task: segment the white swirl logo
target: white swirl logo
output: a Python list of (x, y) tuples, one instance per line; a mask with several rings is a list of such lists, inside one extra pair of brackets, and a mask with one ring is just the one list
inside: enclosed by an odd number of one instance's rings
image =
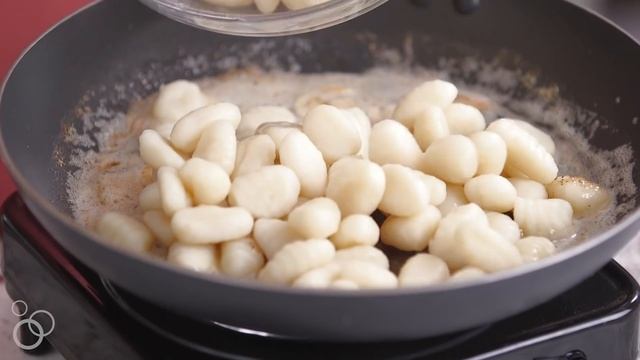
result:
[[(35, 310), (28, 318), (20, 320), (15, 326), (13, 330), (13, 339), (17, 346), (24, 350), (34, 350), (43, 342), (44, 338), (52, 333), (55, 327), (55, 320), (52, 314), (45, 310)], [(12, 313), (17, 316), (20, 317), (24, 316), (28, 311), (28, 306), (24, 300), (17, 300), (12, 303), (11, 309)], [(19, 329), (26, 324), (29, 331), (38, 339), (32, 344), (23, 344), (19, 336)], [(42, 324), (33, 318), (38, 314), (44, 314), (50, 318), (51, 328), (45, 332)]]

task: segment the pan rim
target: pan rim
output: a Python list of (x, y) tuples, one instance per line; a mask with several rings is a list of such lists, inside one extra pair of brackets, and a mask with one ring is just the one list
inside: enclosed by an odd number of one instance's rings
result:
[[(637, 222), (640, 222), (640, 206), (637, 207), (614, 225), (580, 243), (537, 262), (525, 264), (509, 270), (493, 273), (471, 281), (449, 282), (425, 287), (407, 288), (399, 288), (391, 290), (363, 290), (352, 292), (328, 289), (316, 290), (292, 288), (263, 283), (256, 281), (237, 279), (221, 276), (204, 274), (180, 268), (145, 255), (128, 252), (104, 241), (96, 234), (86, 229), (76, 222), (68, 215), (61, 212), (33, 187), (9, 156), (1, 126), (0, 127), (0, 158), (6, 166), (12, 178), (18, 186), (18, 193), (41, 208), (50, 216), (76, 233), (90, 240), (102, 250), (143, 263), (147, 266), (189, 277), (205, 283), (213, 283), (246, 291), (277, 293), (290, 296), (352, 299), (353, 298), (368, 298), (373, 296), (382, 298), (412, 296), (427, 296), (431, 294), (473, 288), (515, 279), (530, 273), (536, 272), (561, 263), (579, 254), (601, 245)], [(17, 68), (32, 49), (51, 33), (74, 17), (101, 3), (101, 0), (95, 0), (65, 17), (47, 30), (21, 52), (12, 65), (0, 88), (0, 108), (4, 103), (4, 93)], [(594, 16), (608, 25), (612, 31), (618, 31), (640, 48), (640, 43), (626, 31), (596, 12), (565, 0), (563, 5), (568, 5), (586, 13), (587, 16)], [(0, 123), (8, 120), (0, 119)], [(91, 264), (85, 264), (91, 268)]]

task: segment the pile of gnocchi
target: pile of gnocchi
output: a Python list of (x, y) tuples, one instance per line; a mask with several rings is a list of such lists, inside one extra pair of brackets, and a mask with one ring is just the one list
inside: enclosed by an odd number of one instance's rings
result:
[[(372, 124), (365, 112), (358, 108), (344, 108), (323, 104), (315, 105), (298, 118), (286, 106), (260, 106), (242, 113), (237, 105), (222, 102), (210, 104), (197, 84), (181, 80), (162, 86), (153, 108), (155, 123), (139, 137), (140, 158), (154, 170), (154, 180), (139, 195), (142, 220), (113, 211), (102, 215), (96, 230), (106, 240), (134, 252), (149, 252), (154, 245), (166, 248), (166, 260), (178, 266), (205, 273), (217, 273), (231, 277), (256, 279), (266, 283), (313, 289), (381, 289), (424, 286), (450, 281), (468, 280), (535, 261), (555, 253), (554, 240), (573, 235), (575, 218), (590, 216), (607, 207), (611, 201), (609, 193), (585, 178), (558, 175), (554, 141), (548, 134), (524, 121), (504, 118), (487, 124), (481, 110), (458, 101), (458, 88), (442, 80), (427, 81), (408, 93), (397, 105), (392, 118)], [(403, 252), (409, 257), (396, 272), (391, 271), (389, 259), (379, 242)]]
[[(232, 8), (250, 6), (254, 4), (259, 11), (264, 14), (270, 14), (275, 12), (280, 5), (281, 0), (204, 0), (204, 2), (217, 6)], [(330, 1), (328, 0), (282, 0), (282, 4), (289, 10), (299, 10), (321, 4)]]

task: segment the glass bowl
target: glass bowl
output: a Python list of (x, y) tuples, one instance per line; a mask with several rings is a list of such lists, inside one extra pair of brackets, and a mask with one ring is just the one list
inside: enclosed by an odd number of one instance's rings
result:
[(261, 14), (254, 5), (239, 7), (228, 8), (212, 5), (202, 0), (141, 0), (143, 3), (162, 14), (180, 22), (203, 29), (220, 33), (245, 36), (262, 36), (260, 37), (287, 35), (314, 31), (344, 22), (367, 12), (386, 2), (388, 0), (330, 0), (324, 3), (299, 10), (288, 10), (281, 3), (276, 12), (269, 14)]

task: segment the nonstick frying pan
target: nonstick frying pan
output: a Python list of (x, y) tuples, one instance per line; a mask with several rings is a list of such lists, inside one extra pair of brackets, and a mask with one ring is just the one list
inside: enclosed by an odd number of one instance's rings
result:
[[(604, 265), (640, 228), (637, 193), (616, 199), (628, 209), (618, 215), (617, 224), (577, 245), (539, 262), (489, 276), (473, 283), (445, 284), (422, 289), (401, 289), (393, 291), (317, 292), (281, 288), (188, 272), (151, 259), (124, 253), (102, 242), (71, 219), (65, 181), (73, 167), (67, 163), (72, 148), (61, 141), (63, 129), (82, 123), (82, 109), (102, 107), (125, 112), (131, 101), (154, 92), (163, 83), (179, 78), (196, 78), (228, 70), (229, 66), (256, 64), (267, 67), (295, 68), (304, 72), (336, 71), (361, 72), (384, 58), (381, 48), (412, 49), (412, 64), (438, 68), (443, 58), (456, 60), (472, 57), (535, 75), (539, 84), (553, 85), (561, 97), (597, 114), (601, 125), (590, 139), (592, 146), (609, 150), (625, 144), (631, 145), (634, 159), (640, 159), (639, 102), (634, 100), (640, 83), (640, 45), (604, 19), (562, 0), (523, 1), (495, 0), (484, 2), (477, 13), (469, 16), (458, 15), (448, 2), (391, 0), (375, 11), (334, 28), (298, 36), (261, 40), (212, 34), (172, 22), (134, 1), (107, 0), (90, 5), (45, 34), (17, 63), (5, 85), (0, 106), (1, 153), (30, 210), (65, 249), (117, 287), (163, 307), (205, 322), (211, 321), (290, 337), (338, 341), (369, 341), (417, 338), (465, 329), (500, 319), (540, 304), (581, 281)], [(482, 80), (454, 67), (449, 74), (453, 80), (472, 83)], [(528, 96), (534, 91), (524, 83), (511, 96)], [(207, 59), (197, 67), (187, 66), (187, 59)], [(640, 179), (640, 167), (634, 166), (632, 180)]]

